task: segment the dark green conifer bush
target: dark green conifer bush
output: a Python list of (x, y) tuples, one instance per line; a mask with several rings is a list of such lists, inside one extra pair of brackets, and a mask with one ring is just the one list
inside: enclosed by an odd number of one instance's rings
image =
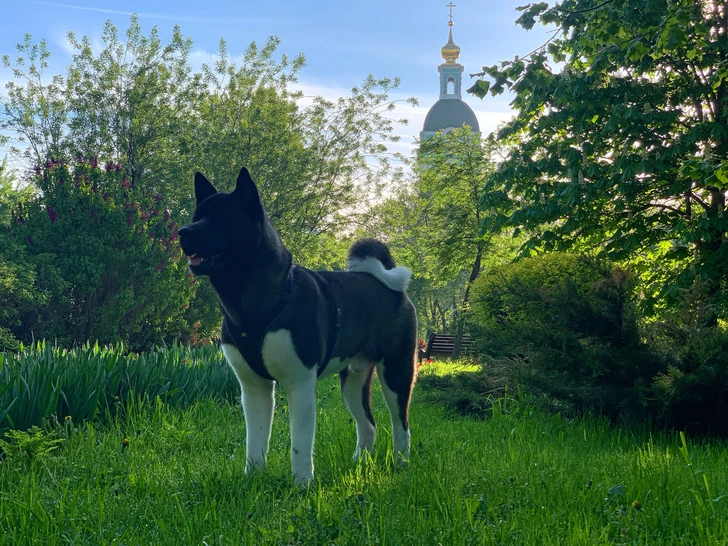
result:
[(641, 341), (635, 309), (632, 303), (634, 281), (626, 271), (607, 263), (581, 256), (562, 253), (549, 253), (486, 270), (473, 286), (472, 328), (483, 355), (506, 381), (528, 387), (532, 391), (545, 397), (558, 408), (573, 411), (595, 408), (611, 417), (642, 415), (651, 379), (663, 369), (662, 361)]
[[(608, 263), (573, 254), (548, 253), (486, 270), (474, 284), (470, 326), (484, 363), (484, 375), (494, 380), (493, 386), (525, 387), (558, 410), (570, 412), (597, 411), (613, 419), (641, 420), (649, 419), (656, 424), (703, 433), (728, 434), (728, 330), (721, 320), (713, 327), (706, 326), (705, 316), (721, 316), (722, 310), (705, 309), (704, 286), (685, 292), (680, 303), (647, 320), (639, 315), (635, 300), (640, 295), (637, 280), (624, 270)], [(460, 403), (464, 407), (477, 407), (476, 403)]]

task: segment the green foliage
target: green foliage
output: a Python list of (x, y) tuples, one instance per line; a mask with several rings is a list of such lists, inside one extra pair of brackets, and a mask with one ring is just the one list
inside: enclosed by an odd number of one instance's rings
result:
[(14, 350), (18, 348), (18, 340), (13, 333), (21, 329), (23, 318), (30, 315), (49, 302), (49, 293), (39, 288), (36, 283), (37, 276), (32, 262), (27, 255), (25, 248), (6, 233), (0, 232), (0, 350)]
[(407, 294), (415, 305), (418, 316), (418, 326), (422, 339), (428, 339), (431, 332), (449, 333), (454, 334), (467, 279), (467, 273), (463, 272), (449, 283), (436, 283), (423, 276), (414, 276), (407, 288)]
[(123, 38), (110, 20), (105, 23), (101, 36), (101, 48), (93, 47), (90, 37), (79, 38), (72, 32), (67, 32), (67, 44), (73, 52), (73, 62), (69, 65), (65, 76), (55, 76), (65, 83), (63, 101), (69, 117), (63, 127), (63, 147), (69, 156), (105, 157), (124, 164), (130, 183), (135, 186), (142, 186), (149, 192), (164, 194), (170, 208), (175, 209), (178, 202), (180, 179), (187, 173), (179, 161), (180, 140), (199, 100), (200, 75), (191, 70), (188, 61), (193, 41), (183, 36), (179, 25), (174, 25), (168, 43), (163, 43), (156, 26), (151, 28), (148, 35), (144, 35), (137, 16), (132, 14)]
[[(647, 338), (650, 346), (668, 366), (652, 379), (650, 393), (659, 421), (676, 428), (725, 436), (728, 432), (728, 401), (725, 394), (728, 389), (728, 329), (724, 323), (715, 329), (702, 327), (703, 303), (701, 298), (689, 293), (682, 297), (691, 301), (683, 302), (681, 314), (670, 313), (659, 321), (648, 325), (646, 329)], [(692, 308), (693, 313), (683, 312)]]
[(376, 205), (371, 211), (367, 234), (387, 241), (396, 259), (412, 268), (415, 276), (407, 291), (418, 309), (420, 328), (423, 336), (432, 331), (457, 333), (468, 305), (469, 287), (485, 265), (501, 261), (513, 254), (514, 250), (506, 237), (496, 237), (481, 232), (481, 224), (490, 212), (482, 206), (483, 186), (494, 169), (492, 142), (482, 142), (479, 134), (472, 133), (467, 126), (446, 133), (442, 132), (423, 140), (420, 144), (414, 164), (416, 171), (414, 179), (401, 179), (396, 191), (388, 193), (390, 197)]
[(8, 172), (7, 163), (7, 158), (0, 162), (0, 227), (4, 227), (10, 222), (11, 216), (11, 209), (20, 201), (27, 199), (32, 196), (32, 188), (28, 186), (20, 188), (15, 187), (17, 182), (12, 174)]
[(419, 204), (421, 237), (429, 239), (429, 266), (426, 273), (435, 278), (453, 278), (464, 268), (471, 269), (477, 275), (490, 235), (482, 234), (480, 228), (488, 213), (481, 203), (485, 182), (495, 169), (491, 159), (492, 147), (482, 145), (479, 134), (471, 132), (467, 126), (445, 133), (439, 133), (422, 141), (419, 148), (417, 166), (420, 178), (416, 186), (419, 197)]
[[(660, 320), (647, 322), (640, 318), (633, 300), (636, 291), (634, 279), (625, 271), (600, 261), (563, 253), (549, 253), (485, 271), (473, 287), (471, 330), (483, 354), (483, 381), (490, 381), (494, 388), (523, 386), (542, 396), (557, 409), (571, 412), (592, 409), (611, 417), (635, 421), (649, 419), (661, 426), (725, 436), (728, 432), (728, 409), (725, 394), (728, 384), (728, 332), (723, 324), (716, 328), (705, 328), (704, 317), (714, 312), (706, 307), (702, 289), (686, 292), (675, 311), (663, 315)], [(467, 396), (461, 394), (470, 401), (459, 404), (474, 406), (487, 400), (472, 392)]]
[[(163, 199), (131, 184), (120, 165), (109, 162), (104, 170), (96, 160), (79, 158), (72, 169), (60, 161), (49, 160), (42, 168), (38, 166), (36, 183), (42, 193), (14, 209), (10, 237), (25, 250), (19, 254), (20, 262), (6, 266), (24, 277), (17, 283), (29, 291), (38, 291), (39, 297), (16, 295), (31, 303), (9, 328), (23, 341), (46, 338), (57, 339), (66, 345), (91, 340), (108, 343), (120, 340), (137, 350), (179, 335), (185, 326), (182, 316), (194, 288), (176, 242), (176, 226), (163, 206)], [(48, 300), (38, 302), (44, 295)]]
[(487, 230), (524, 229), (532, 231), (526, 249), (567, 249), (575, 245), (601, 250), (611, 261), (632, 261), (632, 269), (645, 280), (642, 300), (647, 311), (677, 302), (682, 290), (697, 286), (704, 287), (704, 298), (715, 301), (716, 315), (706, 317), (706, 324), (714, 327), (718, 318), (725, 315), (726, 281), (728, 277), (728, 211), (726, 207), (726, 155), (728, 151), (728, 65), (728, 42), (724, 39), (725, 7), (722, 3), (690, 0), (570, 0), (551, 6), (544, 2), (527, 5), (517, 23), (528, 29), (537, 21), (559, 27), (551, 41), (528, 57), (483, 68), (490, 85), (476, 84), (470, 91), (479, 95), (502, 93), (507, 86), (515, 95), (516, 118), (499, 131), (497, 138), (514, 146), (487, 184), (483, 205), (496, 213), (483, 224)]
[(36, 272), (25, 251), (25, 245), (20, 243), (10, 235), (11, 221), (19, 202), (32, 198), (29, 188), (21, 189), (14, 188), (14, 179), (7, 172), (5, 160), (0, 166), (0, 351), (17, 349), (19, 343), (12, 330), (21, 327), (21, 317), (47, 303), (49, 295), (46, 291), (38, 290), (36, 286)]
[(208, 278), (197, 278), (195, 295), (189, 300), (189, 305), (184, 312), (183, 319), (187, 326), (183, 338), (184, 342), (192, 346), (214, 343), (220, 336), (222, 320), (216, 293)]
[(513, 386), (523, 384), (560, 406), (573, 412), (595, 407), (609, 417), (640, 417), (652, 377), (663, 369), (661, 360), (647, 349), (641, 341), (632, 302), (632, 278), (624, 271), (605, 263), (569, 254), (552, 253), (522, 260), (513, 264), (495, 267), (483, 273), (473, 287), (472, 313), (474, 334), (481, 349), (489, 358), (493, 373), (506, 375), (503, 381)]
[(0, 97), (0, 130), (6, 131), (7, 138), (12, 142), (11, 153), (26, 159), (28, 169), (42, 162), (48, 157), (59, 156), (63, 148), (63, 128), (69, 118), (64, 93), (65, 81), (59, 75), (48, 78), (45, 73), (50, 55), (46, 41), (42, 40), (38, 43), (33, 43), (31, 34), (26, 34), (22, 43), (17, 45), (19, 56), (13, 60), (6, 54), (1, 58), (4, 68), (11, 68), (15, 81), (10, 81), (5, 84), (6, 96)]
[[(225, 40), (220, 41), (217, 59), (213, 65), (203, 64), (198, 74), (188, 67), (195, 81), (191, 83), (196, 95), (195, 100), (188, 104), (189, 111), (184, 114), (184, 127), (177, 136), (181, 153), (168, 158), (170, 174), (177, 168), (184, 174), (180, 177), (164, 175), (157, 167), (150, 173), (177, 200), (177, 208), (186, 220), (194, 208), (194, 198), (190, 184), (179, 184), (180, 179), (191, 180), (195, 170), (203, 171), (221, 191), (232, 191), (240, 167), (244, 165), (249, 168), (260, 185), (261, 193), (278, 197), (281, 187), (290, 188), (291, 193), (299, 197), (300, 186), (305, 184), (304, 177), (306, 162), (295, 160), (305, 154), (300, 114), (295, 101), (301, 95), (288, 89), (305, 63), (303, 55), (290, 59), (284, 54), (276, 58), (281, 40), (271, 36), (261, 48), (253, 41), (242, 55), (242, 62), (238, 65), (231, 61)], [(285, 192), (280, 196), (285, 202)], [(281, 212), (273, 209), (272, 214)]]
[[(241, 164), (249, 167), (258, 185), (264, 205), (283, 240), (298, 262), (311, 267), (329, 266), (331, 248), (336, 246), (336, 237), (359, 222), (363, 211), (360, 205), (370, 193), (375, 193), (391, 169), (386, 144), (397, 140), (390, 115), (395, 106), (388, 95), (399, 86), (399, 79), (367, 77), (361, 86), (353, 88), (350, 96), (331, 101), (315, 96), (310, 106), (301, 110), (296, 101), (302, 97), (288, 89), (304, 62), (301, 56), (290, 62), (284, 54), (279, 63), (272, 59), (280, 40), (272, 38), (261, 48), (251, 43), (241, 66), (230, 63), (223, 42), (215, 67), (203, 67), (204, 79), (210, 87), (201, 98), (198, 124), (185, 147), (195, 162), (194, 167), (205, 172), (221, 191), (232, 191)], [(193, 203), (188, 189), (184, 209), (191, 212)]]
[(40, 425), (50, 418), (68, 419), (75, 423), (105, 419), (117, 414), (134, 396), (149, 400), (159, 398), (172, 405), (189, 404), (203, 396), (235, 400), (239, 394), (238, 383), (216, 347), (189, 349), (176, 345), (155, 349), (147, 353), (131, 353), (121, 345), (105, 347), (94, 344), (69, 350), (41, 342), (14, 353), (0, 353), (0, 431), (11, 429), (23, 430)]
[(8, 329), (4, 327), (0, 327), (0, 350), (16, 350), (19, 346), (19, 342), (14, 336)]
[[(240, 64), (232, 63), (225, 40), (221, 40), (217, 59), (195, 71), (188, 63), (192, 44), (176, 25), (167, 44), (162, 41), (155, 26), (145, 36), (136, 16), (132, 15), (123, 38), (111, 20), (104, 25), (101, 48), (93, 48), (89, 37), (79, 38), (69, 31), (67, 38), (74, 55), (65, 75), (55, 75), (50, 84), (46, 73), (49, 54), (43, 42), (36, 44), (27, 36), (14, 60), (5, 55), (4, 63), (15, 75), (0, 100), (0, 125), (14, 141), (13, 155), (25, 158), (29, 169), (51, 157), (105, 157), (124, 164), (131, 184), (166, 196), (173, 219), (186, 223), (194, 206), (191, 178), (196, 170), (204, 171), (222, 190), (229, 191), (242, 164), (249, 167), (259, 184), (263, 200), (286, 242), (301, 262), (315, 263), (320, 255), (319, 234), (338, 233), (354, 223), (353, 215), (340, 212), (354, 209), (366, 195), (380, 190), (380, 180), (391, 170), (387, 143), (397, 141), (393, 125), (407, 122), (391, 118), (396, 105), (388, 95), (400, 85), (398, 79), (368, 77), (348, 95), (334, 101), (314, 96), (306, 108), (299, 107), (300, 92), (290, 90), (305, 62), (303, 54), (292, 58), (277, 52), (281, 41), (272, 35), (261, 48), (253, 41), (243, 54)], [(46, 106), (50, 96), (53, 108)]]
[(25, 431), (12, 430), (5, 432), (5, 440), (0, 439), (0, 450), (11, 460), (19, 458), (25, 461), (31, 461), (43, 459), (57, 449), (64, 439), (56, 437), (56, 433), (48, 433), (36, 426), (32, 426), (29, 430)]
[(423, 226), (416, 180), (406, 178), (398, 181), (387, 198), (372, 207), (369, 219), (363, 228), (357, 233), (358, 237), (374, 237), (387, 243), (397, 264), (406, 264), (414, 273), (407, 290), (408, 295), (415, 305), (418, 316), (418, 325), (421, 337), (427, 337), (430, 332), (450, 332), (455, 322), (454, 313), (458, 306), (457, 302), (462, 300), (465, 280), (463, 275), (459, 275), (454, 279), (437, 279), (433, 278), (437, 271), (434, 265), (434, 256), (431, 250), (431, 243), (423, 233)]

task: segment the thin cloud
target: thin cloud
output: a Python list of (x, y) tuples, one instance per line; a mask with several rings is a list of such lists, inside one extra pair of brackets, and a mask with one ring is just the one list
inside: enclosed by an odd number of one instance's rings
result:
[(244, 22), (251, 23), (249, 19), (244, 21), (238, 18), (220, 17), (208, 17), (189, 15), (169, 15), (157, 13), (143, 12), (135, 12), (77, 5), (44, 1), (40, 0), (24, 0), (28, 3), (70, 9), (117, 15), (132, 16), (130, 15), (135, 14), (141, 18), (148, 18), (181, 22), (203, 23), (210, 24), (218, 24), (234, 22)]

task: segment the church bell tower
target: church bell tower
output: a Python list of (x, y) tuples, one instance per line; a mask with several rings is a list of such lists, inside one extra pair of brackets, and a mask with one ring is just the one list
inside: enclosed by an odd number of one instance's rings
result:
[(452, 10), (455, 6), (451, 1), (447, 6), (450, 12), (448, 24), (449, 28), (448, 41), (441, 49), (441, 54), (445, 62), (438, 66), (438, 71), (440, 75), (440, 90), (439, 99), (431, 108), (426, 117), (420, 138), (425, 139), (441, 130), (447, 132), (467, 124), (473, 132), (480, 132), (478, 121), (470, 106), (462, 100), (462, 75), (465, 67), (457, 62), (460, 54), (460, 47), (453, 42), (453, 17)]

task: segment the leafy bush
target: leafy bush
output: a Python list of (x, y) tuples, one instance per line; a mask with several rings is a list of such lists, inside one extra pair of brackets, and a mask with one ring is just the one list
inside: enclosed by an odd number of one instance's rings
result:
[[(667, 364), (666, 369), (654, 376), (650, 391), (658, 420), (672, 427), (728, 436), (728, 325), (720, 322), (716, 328), (705, 327), (703, 317), (713, 315), (712, 311), (703, 309), (704, 300), (694, 298), (696, 291), (688, 291), (683, 294), (681, 307), (665, 314), (660, 321), (647, 326), (646, 333), (649, 344)], [(702, 288), (696, 288), (698, 293), (702, 293)]]
[[(6, 256), (6, 260), (21, 260), (0, 265), (24, 276), (22, 283), (37, 296), (26, 298), (30, 303), (25, 311), (14, 317), (2, 316), (0, 325), (26, 343), (36, 339), (54, 339), (65, 345), (79, 344), (91, 339), (106, 343), (124, 342), (136, 351), (181, 336), (187, 327), (183, 315), (194, 290), (195, 281), (189, 277), (176, 242), (176, 226), (162, 206), (163, 196), (149, 194), (131, 184), (125, 176), (121, 165), (110, 163), (101, 168), (96, 160), (78, 157), (72, 169), (62, 161), (47, 161), (45, 165), (37, 168), (35, 182), (41, 193), (13, 209), (10, 229), (6, 236), (25, 251)], [(0, 299), (18, 292), (0, 285)]]
[(177, 405), (190, 403), (203, 396), (219, 396), (231, 401), (239, 397), (239, 386), (217, 347), (209, 346), (197, 349), (188, 349), (178, 345), (154, 349), (146, 354), (127, 353), (123, 346), (101, 347), (96, 343), (69, 350), (42, 342), (13, 353), (0, 353), (0, 432), (10, 429), (25, 430), (53, 416), (63, 419), (68, 416), (76, 423), (101, 417), (107, 412), (114, 414), (119, 406), (126, 402), (131, 393), (153, 400), (160, 396), (166, 403)]
[(49, 433), (44, 431), (37, 426), (33, 426), (27, 431), (10, 430), (5, 433), (5, 440), (0, 439), (0, 451), (7, 457), (11, 459), (21, 459), (23, 462), (41, 459), (56, 450), (63, 441), (63, 438), (57, 438), (55, 433), (51, 432)]
[(513, 385), (522, 384), (551, 401), (559, 408), (574, 411), (596, 407), (609, 417), (642, 415), (651, 378), (664, 368), (660, 359), (641, 342), (634, 307), (631, 302), (633, 282), (629, 274), (620, 268), (584, 257), (561, 253), (551, 253), (492, 268), (481, 275), (472, 288), (472, 329), (476, 342), (488, 361), (495, 362), (499, 374), (506, 370), (504, 379)]
[(0, 166), (0, 351), (17, 349), (19, 343), (12, 330), (21, 326), (21, 317), (47, 302), (50, 294), (36, 288), (36, 274), (34, 266), (29, 260), (23, 245), (10, 236), (11, 210), (14, 210), (22, 196), (29, 197), (33, 195), (26, 190), (17, 192), (13, 187), (13, 180), (4, 175), (5, 167), (4, 161)]

